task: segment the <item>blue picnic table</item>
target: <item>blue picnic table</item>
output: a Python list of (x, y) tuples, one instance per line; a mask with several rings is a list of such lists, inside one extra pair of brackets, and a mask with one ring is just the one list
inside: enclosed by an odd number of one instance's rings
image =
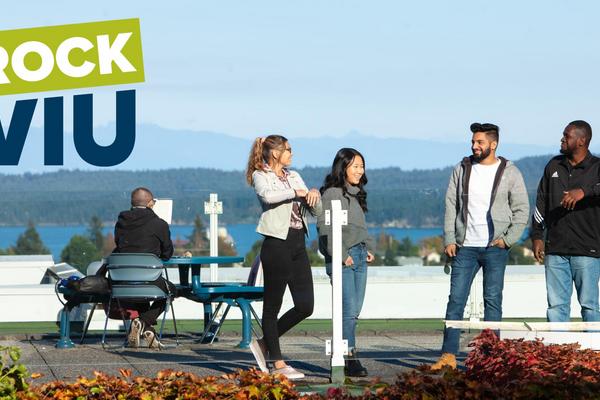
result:
[[(193, 257), (174, 257), (164, 262), (165, 266), (178, 268), (180, 282), (177, 286), (177, 297), (183, 297), (203, 304), (204, 312), (204, 338), (210, 328), (210, 324), (213, 319), (212, 303), (225, 303), (231, 306), (239, 307), (242, 314), (242, 339), (238, 346), (242, 348), (248, 348), (252, 337), (252, 316), (256, 316), (251, 305), (252, 301), (263, 300), (263, 287), (249, 286), (244, 282), (203, 282), (201, 278), (201, 269), (202, 265), (219, 264), (229, 264), (242, 262), (244, 257), (232, 256), (197, 256)], [(61, 311), (60, 326), (60, 338), (56, 346), (58, 348), (70, 348), (75, 346), (70, 337), (70, 328), (69, 313), (65, 308)], [(60, 292), (69, 297), (68, 289), (60, 288)], [(90, 302), (103, 299), (89, 298)]]

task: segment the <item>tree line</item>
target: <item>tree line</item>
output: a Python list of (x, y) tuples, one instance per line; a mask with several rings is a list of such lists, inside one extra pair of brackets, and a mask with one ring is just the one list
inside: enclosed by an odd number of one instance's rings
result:
[[(40, 174), (0, 175), (0, 191), (4, 204), (0, 211), (0, 225), (25, 225), (31, 220), (38, 224), (84, 225), (95, 215), (102, 221), (113, 221), (118, 211), (129, 208), (129, 196), (132, 189), (138, 186), (144, 186), (151, 189), (157, 197), (174, 199), (173, 222), (177, 224), (191, 224), (211, 192), (217, 193), (224, 206), (224, 213), (219, 219), (225, 223), (255, 223), (261, 210), (252, 189), (246, 185), (243, 171), (225, 171), (202, 168), (135, 171), (62, 171)], [(442, 169), (420, 170), (403, 170), (399, 168), (367, 169), (369, 212), (367, 216), (369, 223), (377, 225), (391, 225), (405, 227), (422, 227), (441, 226), (443, 222), (444, 198), (451, 167)], [(535, 190), (545, 164), (550, 156), (522, 158), (516, 162), (523, 173), (531, 199), (535, 194)], [(327, 172), (326, 168), (308, 167), (299, 170), (309, 187), (320, 187)]]

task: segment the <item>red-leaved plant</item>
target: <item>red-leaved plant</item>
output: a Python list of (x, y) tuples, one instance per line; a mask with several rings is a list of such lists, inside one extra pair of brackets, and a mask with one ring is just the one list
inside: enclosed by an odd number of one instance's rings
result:
[(474, 348), (469, 354), (465, 362), (467, 369), (466, 376), (473, 379), (493, 381), (496, 385), (503, 385), (511, 383), (536, 382), (542, 380), (551, 380), (568, 384), (580, 382), (600, 383), (600, 354), (592, 350), (580, 349), (580, 344), (544, 345), (541, 340), (528, 341), (521, 339), (510, 339), (500, 340), (492, 330), (485, 330), (469, 344)]

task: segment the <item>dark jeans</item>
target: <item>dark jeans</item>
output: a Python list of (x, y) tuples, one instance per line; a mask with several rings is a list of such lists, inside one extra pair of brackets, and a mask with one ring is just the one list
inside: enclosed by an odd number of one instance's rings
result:
[[(139, 319), (144, 322), (144, 326), (149, 327), (153, 326), (157, 324), (157, 320), (166, 308), (166, 299), (157, 299), (151, 303), (147, 301), (119, 301), (117, 306), (120, 310), (120, 312), (125, 313), (128, 319), (130, 315), (130, 311), (136, 311), (139, 315)], [(162, 277), (151, 283), (165, 291), (168, 291), (174, 296), (176, 292), (176, 287), (169, 281), (168, 281)]]
[[(500, 321), (502, 317), (502, 294), (504, 282), (504, 276), (509, 250), (496, 247), (460, 247), (452, 265), (450, 294), (445, 316), (445, 320), (462, 320), (465, 306), (473, 280), (479, 269), (483, 267), (484, 321)], [(452, 328), (445, 328), (442, 352), (447, 353), (458, 354), (460, 338), (460, 329)]]
[[(290, 228), (286, 240), (266, 236), (263, 242), (260, 255), (263, 269), (264, 284), (263, 316), (262, 321), (265, 343), (269, 353), (269, 360), (282, 360), (279, 337), (303, 320), (312, 314), (314, 305), (314, 293), (311, 269), (306, 251), (304, 234), (304, 230)], [(286, 312), (281, 318), (277, 319), (282, 303), (285, 290), (288, 285), (294, 302), (294, 307)]]

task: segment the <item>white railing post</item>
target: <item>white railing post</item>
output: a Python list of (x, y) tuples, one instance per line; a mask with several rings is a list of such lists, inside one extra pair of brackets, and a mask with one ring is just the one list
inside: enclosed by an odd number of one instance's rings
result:
[(479, 289), (482, 285), (481, 276), (482, 272), (478, 271), (472, 283), (469, 296), (469, 306), (468, 308), (469, 320), (473, 322), (479, 322), (483, 315), (482, 310), (482, 300), (479, 294)]
[(326, 225), (331, 225), (332, 235), (332, 323), (332, 340), (326, 342), (326, 353), (331, 355), (331, 383), (344, 383), (345, 378), (344, 369), (344, 355), (348, 355), (348, 349), (347, 340), (343, 339), (342, 326), (342, 313), (343, 309), (342, 298), (342, 225), (347, 225), (347, 211), (341, 209), (341, 203), (339, 200), (332, 201), (332, 210), (325, 210), (326, 220)]
[[(210, 247), (210, 256), (218, 256), (218, 215), (223, 213), (222, 202), (218, 202), (218, 195), (215, 193), (211, 193), (210, 196), (209, 201), (204, 203), (204, 213), (210, 215), (209, 235)], [(210, 281), (214, 282), (218, 281), (218, 264), (214, 263), (210, 265)]]

